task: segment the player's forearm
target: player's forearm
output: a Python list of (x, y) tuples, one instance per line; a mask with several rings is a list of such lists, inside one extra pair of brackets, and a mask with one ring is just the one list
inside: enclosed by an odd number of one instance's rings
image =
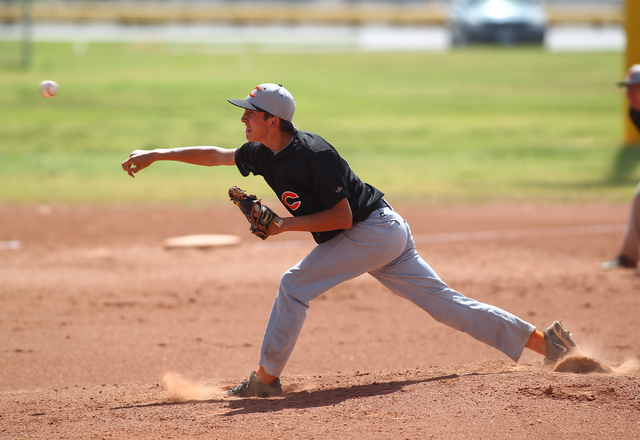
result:
[(284, 222), (281, 232), (293, 231), (314, 232), (322, 232), (343, 229), (347, 229), (351, 227), (353, 222), (352, 213), (349, 205), (347, 199), (344, 199), (331, 209), (305, 216), (291, 217), (283, 218)]
[(235, 150), (231, 150), (210, 146), (200, 146), (196, 147), (187, 147), (168, 149), (156, 149), (149, 152), (152, 162), (164, 160), (176, 161), (195, 165), (208, 166), (231, 165), (235, 164)]
[(133, 177), (140, 171), (146, 168), (156, 161), (165, 160), (169, 160), (204, 166), (231, 165), (235, 165), (235, 150), (225, 149), (217, 147), (183, 147), (185, 148), (145, 150), (134, 150), (131, 154), (129, 158), (122, 163), (123, 170)]

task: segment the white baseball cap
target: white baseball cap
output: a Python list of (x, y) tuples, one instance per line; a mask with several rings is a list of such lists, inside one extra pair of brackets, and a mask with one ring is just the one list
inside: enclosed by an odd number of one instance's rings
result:
[(281, 85), (270, 83), (264, 83), (254, 88), (252, 92), (244, 99), (228, 99), (228, 102), (242, 108), (256, 111), (267, 112), (289, 122), (292, 121), (295, 111), (295, 101), (292, 95)]
[(636, 85), (640, 85), (640, 64), (636, 64), (631, 66), (628, 71), (624, 81), (618, 82), (618, 86)]

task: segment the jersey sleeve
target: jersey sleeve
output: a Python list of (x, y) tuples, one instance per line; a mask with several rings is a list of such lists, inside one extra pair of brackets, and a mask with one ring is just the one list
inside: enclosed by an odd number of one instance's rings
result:
[(328, 151), (316, 154), (309, 163), (308, 177), (312, 180), (311, 184), (315, 190), (316, 195), (321, 201), (326, 209), (330, 209), (343, 199), (349, 197), (349, 184), (345, 172), (345, 165), (339, 156)]
[(236, 166), (243, 177), (246, 177), (253, 173), (255, 175), (261, 175), (262, 173), (259, 168), (259, 144), (248, 142), (250, 143), (246, 143), (236, 150), (235, 157)]

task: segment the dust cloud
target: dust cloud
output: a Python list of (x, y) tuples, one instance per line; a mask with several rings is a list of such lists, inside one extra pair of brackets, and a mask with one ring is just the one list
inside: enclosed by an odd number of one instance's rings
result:
[(631, 374), (640, 372), (640, 362), (636, 361), (630, 361), (624, 362), (619, 365), (609, 365), (590, 356), (571, 356), (564, 359), (554, 367), (554, 372), (564, 372), (581, 374), (586, 373), (622, 374)]
[(162, 381), (164, 387), (173, 398), (184, 401), (196, 400), (200, 400), (204, 401), (214, 399), (218, 399), (223, 397), (223, 390), (218, 387), (207, 386), (195, 383), (187, 379), (178, 373), (174, 372), (168, 372), (164, 374)]

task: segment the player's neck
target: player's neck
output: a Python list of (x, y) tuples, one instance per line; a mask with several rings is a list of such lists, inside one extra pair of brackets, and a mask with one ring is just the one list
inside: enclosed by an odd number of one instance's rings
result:
[(265, 146), (275, 153), (279, 152), (288, 146), (292, 140), (293, 135), (289, 133), (279, 131), (268, 138), (270, 139), (264, 141), (263, 143)]

